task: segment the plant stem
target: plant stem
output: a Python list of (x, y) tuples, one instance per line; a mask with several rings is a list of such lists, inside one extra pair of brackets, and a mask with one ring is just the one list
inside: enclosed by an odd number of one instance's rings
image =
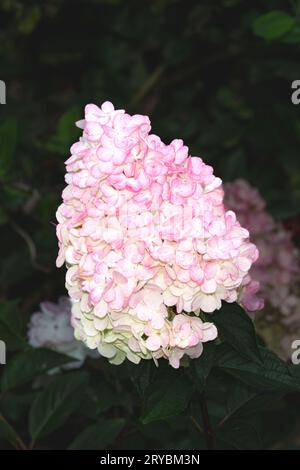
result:
[(7, 440), (18, 450), (26, 450), (27, 448), (20, 436), (19, 436), (15, 430), (10, 424), (4, 417), (1, 413), (0, 415), (0, 422), (2, 422), (6, 427), (8, 429), (11, 436), (11, 437), (8, 436)]
[(214, 437), (212, 428), (210, 424), (210, 421), (207, 406), (205, 395), (203, 392), (201, 395), (200, 402), (201, 410), (203, 425), (204, 432), (206, 440), (207, 449), (210, 450), (214, 449)]
[(47, 267), (40, 265), (37, 261), (37, 254), (36, 247), (34, 243), (34, 242), (30, 236), (24, 229), (14, 222), (11, 221), (10, 224), (12, 228), (25, 242), (27, 246), (29, 253), (32, 266), (36, 269), (41, 271), (45, 273), (49, 273), (50, 269)]
[(149, 91), (156, 83), (159, 79), (164, 71), (164, 66), (160, 65), (153, 72), (144, 83), (142, 86), (133, 97), (131, 101), (130, 105), (134, 105), (140, 101)]
[(193, 423), (200, 433), (202, 434), (204, 433), (203, 430), (197, 421), (194, 416), (190, 416), (190, 418)]

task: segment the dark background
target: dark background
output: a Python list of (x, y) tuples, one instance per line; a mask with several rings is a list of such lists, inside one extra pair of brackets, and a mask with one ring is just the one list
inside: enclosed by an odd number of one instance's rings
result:
[[(258, 187), (268, 204), (270, 212), (289, 227), (296, 238), (299, 234), (300, 190), (299, 156), (300, 136), (300, 107), (291, 103), (291, 82), (300, 78), (300, 1), (180, 0), (127, 1), (115, 0), (55, 1), (3, 0), (0, 5), (0, 53), (1, 75), (7, 86), (7, 103), (0, 108), (0, 223), (1, 227), (0, 266), (0, 300), (20, 299), (20, 310), (27, 318), (43, 299), (55, 300), (64, 293), (64, 269), (56, 270), (55, 263), (57, 244), (55, 234), (55, 212), (59, 204), (64, 183), (64, 161), (69, 157), (69, 147), (80, 134), (73, 122), (82, 117), (85, 104), (112, 101), (116, 108), (125, 108), (129, 113), (150, 114), (153, 131), (166, 142), (181, 137), (189, 147), (192, 155), (198, 155), (215, 168), (215, 173), (226, 182), (241, 177)], [(293, 18), (291, 27), (283, 20), (260, 26), (257, 18), (277, 9)]]

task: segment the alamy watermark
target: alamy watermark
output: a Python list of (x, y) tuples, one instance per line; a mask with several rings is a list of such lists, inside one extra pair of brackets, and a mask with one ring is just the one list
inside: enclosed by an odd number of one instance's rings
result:
[(0, 340), (0, 365), (2, 365), (6, 364), (6, 345), (4, 341), (2, 340)]
[(2, 80), (0, 80), (0, 104), (6, 104), (6, 85), (4, 81)]
[(296, 340), (294, 340), (291, 345), (291, 349), (293, 349), (294, 350), (291, 356), (291, 362), (295, 365), (296, 365), (300, 364), (300, 339)]
[(298, 105), (300, 102), (300, 80), (294, 80), (291, 85), (291, 88), (294, 90), (291, 95), (291, 100), (294, 105)]

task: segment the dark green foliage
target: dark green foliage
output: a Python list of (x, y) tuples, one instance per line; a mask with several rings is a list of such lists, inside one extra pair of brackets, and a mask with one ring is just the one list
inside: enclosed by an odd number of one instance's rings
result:
[(58, 427), (62, 425), (71, 414), (75, 410), (79, 407), (83, 397), (83, 387), (86, 386), (87, 378), (87, 374), (83, 372), (75, 372), (53, 380), (35, 399), (31, 407), (29, 415), (29, 431), (33, 441), (52, 432)]
[(123, 419), (112, 419), (108, 420), (102, 419), (95, 424), (88, 427), (82, 432), (74, 440), (69, 447), (70, 450), (95, 450), (104, 449), (115, 441), (116, 438), (124, 426), (125, 422)]
[(234, 348), (248, 359), (252, 360), (259, 363), (261, 362), (261, 357), (256, 338), (254, 325), (249, 316), (245, 314), (244, 310), (236, 304), (231, 304), (223, 303), (221, 311), (214, 313), (211, 318), (217, 327), (219, 335), (225, 341), (231, 344)]
[(177, 415), (186, 410), (192, 397), (194, 387), (192, 383), (184, 372), (175, 371), (168, 367), (168, 370), (162, 370), (161, 373), (158, 373), (156, 378), (147, 388), (145, 392), (145, 402), (142, 421), (145, 424), (155, 420), (164, 419)]
[(0, 389), (3, 391), (11, 390), (15, 387), (34, 379), (38, 374), (43, 374), (52, 369), (72, 361), (70, 357), (58, 353), (44, 348), (32, 349), (30, 348), (13, 356), (8, 362), (3, 369), (2, 376), (1, 374)]

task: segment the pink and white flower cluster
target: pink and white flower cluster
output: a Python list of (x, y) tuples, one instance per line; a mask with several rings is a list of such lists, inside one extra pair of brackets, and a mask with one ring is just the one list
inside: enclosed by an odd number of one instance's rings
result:
[(147, 116), (126, 114), (124, 110), (115, 110), (111, 102), (104, 102), (100, 108), (92, 103), (85, 107), (85, 119), (76, 124), (83, 129), (83, 136), (71, 148), (71, 156), (66, 162), (66, 187), (62, 193), (63, 203), (57, 210), (59, 250), (57, 266), (67, 265), (66, 286), (73, 303), (72, 314), (76, 337), (86, 343), (89, 348), (96, 348), (114, 364), (120, 364), (126, 357), (137, 364), (142, 359), (167, 358), (173, 367), (179, 367), (180, 359), (186, 354), (191, 357), (198, 357), (202, 351), (202, 343), (216, 338), (218, 332), (212, 323), (204, 322), (199, 318), (200, 312), (210, 313), (221, 307), (222, 301), (236, 302), (251, 283), (248, 273), (252, 264), (258, 258), (258, 249), (248, 240), (249, 234), (238, 222), (234, 213), (224, 209), (221, 180), (213, 175), (213, 169), (197, 157), (190, 157), (182, 140), (176, 139), (166, 146), (157, 135), (150, 134), (150, 122)]
[(74, 330), (71, 324), (71, 303), (69, 297), (60, 297), (57, 304), (52, 302), (45, 301), (40, 304), (40, 310), (32, 315), (29, 323), (28, 334), (29, 344), (34, 347), (45, 347), (67, 355), (75, 359), (73, 361), (62, 367), (66, 369), (71, 369), (80, 367), (83, 363), (89, 351), (83, 343), (75, 339), (74, 334)]
[(250, 239), (255, 243), (259, 250), (260, 255), (258, 259), (252, 267), (250, 273), (253, 279), (258, 282), (260, 286), (259, 290), (268, 305), (276, 309), (281, 312), (281, 316), (280, 321), (287, 324), (293, 321), (292, 313), (300, 303), (300, 299), (295, 293), (295, 284), (299, 277), (300, 268), (299, 261), (299, 253), (292, 240), (289, 232), (267, 212), (266, 203), (256, 188), (252, 187), (249, 183), (244, 180), (238, 180), (224, 185), (225, 191), (225, 203), (228, 208), (235, 211), (240, 222), (244, 226), (250, 231)]

